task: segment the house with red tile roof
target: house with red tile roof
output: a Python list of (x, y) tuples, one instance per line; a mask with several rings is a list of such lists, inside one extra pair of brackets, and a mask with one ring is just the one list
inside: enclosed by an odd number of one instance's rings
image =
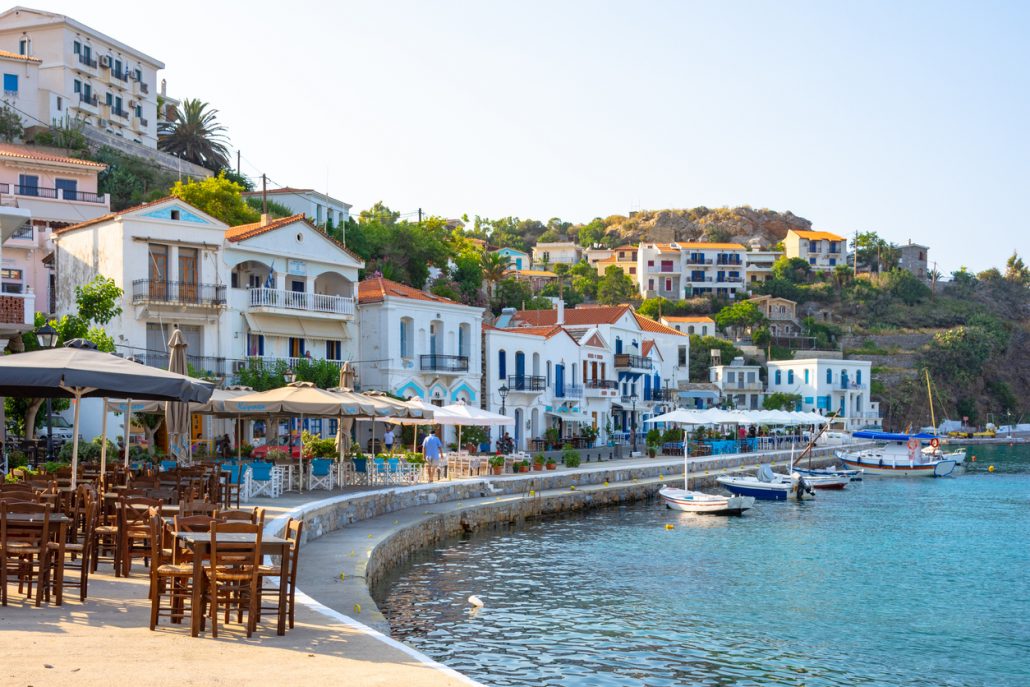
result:
[(743, 244), (723, 242), (642, 242), (637, 253), (637, 282), (641, 295), (647, 298), (662, 297), (673, 300), (705, 295), (713, 295), (734, 298), (745, 288), (746, 256), (747, 249)]
[(847, 241), (845, 237), (830, 232), (798, 230), (790, 229), (783, 242), (785, 256), (789, 258), (799, 258), (807, 261), (813, 271), (831, 271), (837, 266), (846, 263), (847, 247)]
[[(351, 204), (344, 202), (315, 189), (305, 188), (284, 187), (265, 191), (269, 200), (285, 207), (294, 213), (303, 215), (316, 226), (323, 228), (327, 226), (337, 227), (349, 220), (350, 216)], [(244, 192), (244, 198), (254, 198), (260, 200), (262, 196), (262, 191)]]

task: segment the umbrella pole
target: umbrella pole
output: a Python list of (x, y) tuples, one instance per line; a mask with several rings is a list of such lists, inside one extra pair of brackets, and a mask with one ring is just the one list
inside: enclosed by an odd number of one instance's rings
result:
[(128, 397), (126, 408), (124, 426), (123, 430), (124, 434), (124, 458), (123, 463), (126, 468), (129, 464), (129, 432), (131, 421), (132, 399)]
[[(298, 440), (301, 444), (298, 458), (299, 472), (298, 483), (299, 481), (299, 493), (303, 493), (304, 472), (303, 467), (303, 447), (301, 439), (303, 432), (303, 424), (304, 416), (302, 412), (299, 417)], [(292, 446), (290, 446), (291, 456), (292, 458)]]
[(236, 435), (237, 453), (237, 463), (241, 462), (242, 432), (242, 428), (240, 416), (238, 412), (236, 420), (236, 429), (237, 437)]
[(72, 479), (71, 484), (73, 492), (77, 486), (77, 474), (78, 460), (79, 438), (80, 407), (81, 401), (81, 391), (77, 390), (73, 390), (75, 404), (73, 415), (73, 439), (72, 462)]
[(103, 404), (102, 423), (102, 433), (101, 456), (101, 466), (100, 471), (102, 481), (106, 473), (107, 443), (107, 416), (108, 412), (107, 403), (108, 399), (105, 398), (101, 400)]

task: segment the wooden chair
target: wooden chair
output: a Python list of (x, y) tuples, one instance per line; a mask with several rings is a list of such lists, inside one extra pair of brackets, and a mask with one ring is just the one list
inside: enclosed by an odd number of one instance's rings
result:
[[(37, 584), (35, 606), (40, 606), (46, 587), (48, 568), (48, 544), (50, 536), (50, 506), (46, 504), (19, 502), (5, 500), (0, 503), (0, 604), (7, 606), (7, 588), (8, 576), (13, 573), (19, 582), (19, 593), (25, 593), (31, 599), (33, 584)], [(20, 514), (40, 516), (40, 522), (31, 524), (18, 522), (10, 516)]]
[[(170, 617), (173, 623), (181, 623), (186, 614), (186, 608), (192, 597), (192, 586), (193, 564), (188, 562), (175, 562), (169, 554), (175, 547), (160, 516), (152, 516), (151, 521), (151, 547), (150, 586), (149, 595), (151, 603), (150, 630), (154, 631), (162, 614)], [(161, 601), (167, 591), (169, 602), (166, 607), (161, 607)]]
[[(211, 608), (204, 617), (210, 616), (212, 623), (212, 637), (217, 638), (219, 607), (225, 605), (225, 622), (228, 623), (231, 609), (236, 606), (238, 622), (242, 622), (243, 604), (247, 606), (246, 636), (250, 639), (256, 626), (260, 593), (258, 571), (261, 558), (261, 526), (246, 523), (213, 521), (211, 525), (210, 561), (205, 570), (207, 589), (205, 603)], [(254, 541), (250, 542), (233, 541), (233, 534), (244, 534), (253, 535)]]
[(215, 517), (222, 522), (248, 522), (264, 527), (265, 512), (264, 508), (258, 507), (251, 510), (228, 510), (218, 511)]
[[(290, 542), (288, 558), (281, 559), (278, 565), (260, 565), (258, 573), (262, 584), (259, 585), (261, 600), (270, 597), (275, 598), (275, 605), (269, 606), (259, 605), (258, 613), (264, 610), (274, 610), (279, 614), (286, 613), (289, 628), (293, 629), (294, 625), (296, 585), (300, 542), (303, 528), (303, 520), (292, 519), (288, 520), (286, 537)], [(287, 584), (286, 609), (280, 608), (278, 602), (280, 587)], [(266, 577), (277, 577), (280, 585), (276, 587), (264, 587), (263, 582)]]
[[(70, 536), (71, 541), (64, 543), (64, 571), (66, 576), (69, 571), (78, 571), (78, 580), (72, 579), (54, 580), (54, 585), (60, 584), (66, 587), (73, 587), (78, 586), (80, 601), (85, 601), (88, 595), (88, 584), (92, 558), (92, 547), (96, 541), (94, 533), (99, 517), (99, 505), (95, 497), (88, 496), (85, 500), (81, 515), (84, 521), (81, 543), (75, 535)], [(51, 558), (50, 565), (52, 576), (56, 571), (57, 558), (60, 554), (60, 545), (56, 542), (49, 542), (48, 546)], [(75, 528), (74, 524), (69, 530)]]
[(121, 498), (118, 509), (119, 516), (119, 548), (118, 557), (122, 567), (122, 574), (126, 577), (130, 576), (133, 559), (138, 558), (148, 559), (150, 555), (150, 521), (151, 515), (161, 515), (162, 500), (142, 497)]

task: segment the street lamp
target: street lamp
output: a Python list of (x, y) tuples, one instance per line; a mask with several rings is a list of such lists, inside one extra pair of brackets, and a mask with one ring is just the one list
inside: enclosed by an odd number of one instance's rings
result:
[(633, 395), (631, 402), (631, 421), (632, 443), (632, 451), (634, 454), (637, 450), (637, 427), (635, 409), (636, 397)]
[[(37, 341), (42, 348), (52, 348), (56, 346), (58, 339), (58, 332), (47, 322), (36, 331)], [(53, 461), (52, 420), (52, 399), (47, 396), (46, 401), (47, 423), (47, 434), (46, 453), (47, 461)]]
[(287, 384), (292, 384), (296, 381), (297, 377), (296, 373), (291, 369), (287, 369), (283, 374), (284, 379)]
[(502, 384), (498, 390), (499, 396), (500, 394), (502, 404), (500, 413), (503, 415), (505, 414), (506, 406), (505, 407), (506, 398), (509, 393), (509, 388), (502, 383)]

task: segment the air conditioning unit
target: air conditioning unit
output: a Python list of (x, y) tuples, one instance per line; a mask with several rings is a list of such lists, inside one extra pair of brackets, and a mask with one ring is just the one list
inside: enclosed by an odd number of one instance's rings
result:
[(238, 373), (244, 370), (247, 365), (247, 361), (243, 360), (233, 360), (232, 370), (234, 374)]
[(99, 63), (100, 67), (107, 68), (111, 67), (111, 57), (107, 55), (103, 55), (99, 57)]
[(133, 109), (138, 105), (137, 101), (131, 100), (129, 101), (128, 102), (128, 108)]
[(128, 71), (128, 76), (130, 80), (138, 80), (136, 74), (137, 73), (133, 70)]

